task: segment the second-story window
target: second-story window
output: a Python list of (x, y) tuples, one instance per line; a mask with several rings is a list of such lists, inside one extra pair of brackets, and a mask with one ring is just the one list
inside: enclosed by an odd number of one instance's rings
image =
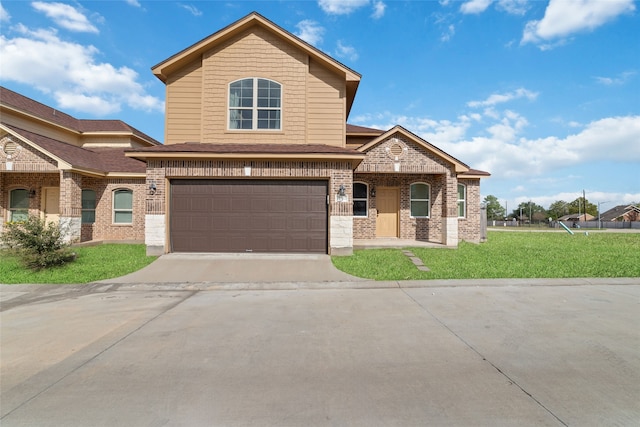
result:
[(280, 84), (271, 80), (259, 78), (247, 78), (230, 83), (229, 89), (229, 129), (248, 130), (281, 130), (281, 100), (282, 96)]

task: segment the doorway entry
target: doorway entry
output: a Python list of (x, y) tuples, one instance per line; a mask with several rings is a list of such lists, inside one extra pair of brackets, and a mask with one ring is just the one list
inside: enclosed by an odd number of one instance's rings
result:
[(376, 237), (399, 237), (400, 188), (396, 187), (378, 187), (377, 190), (376, 201), (377, 207), (376, 230)]

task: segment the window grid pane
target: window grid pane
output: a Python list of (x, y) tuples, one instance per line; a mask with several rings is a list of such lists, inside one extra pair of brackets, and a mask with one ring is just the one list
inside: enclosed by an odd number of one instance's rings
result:
[(11, 191), (10, 196), (10, 209), (28, 209), (29, 205), (29, 200), (28, 191), (24, 189), (17, 189)]
[(266, 129), (277, 130), (281, 129), (281, 84), (267, 79), (253, 78), (249, 78), (231, 83), (229, 87), (229, 129), (238, 129), (249, 130)]
[(416, 183), (410, 185), (411, 206), (410, 208), (412, 217), (430, 217), (430, 188), (427, 184), (421, 183)]

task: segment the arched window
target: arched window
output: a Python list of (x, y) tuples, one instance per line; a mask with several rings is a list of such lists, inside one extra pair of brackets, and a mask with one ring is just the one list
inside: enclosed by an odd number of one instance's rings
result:
[(368, 185), (364, 183), (356, 182), (353, 185), (353, 215), (355, 216), (364, 217), (368, 216)]
[(415, 183), (410, 185), (410, 203), (411, 217), (420, 218), (428, 218), (430, 215), (430, 185), (423, 183)]
[(10, 191), (9, 196), (9, 216), (8, 220), (11, 222), (23, 221), (27, 219), (28, 215), (29, 203), (29, 194), (28, 190), (24, 189), (15, 189)]
[(95, 223), (96, 194), (95, 190), (83, 189), (81, 198), (82, 210), (82, 216), (81, 223)]
[(133, 191), (126, 189), (118, 189), (113, 191), (113, 223), (118, 224), (131, 224), (133, 217)]
[(248, 78), (232, 82), (229, 86), (229, 129), (248, 130), (281, 130), (282, 89), (281, 84), (271, 80), (260, 78)]
[(466, 217), (466, 186), (463, 184), (458, 184), (457, 189), (457, 194), (458, 218), (462, 218)]

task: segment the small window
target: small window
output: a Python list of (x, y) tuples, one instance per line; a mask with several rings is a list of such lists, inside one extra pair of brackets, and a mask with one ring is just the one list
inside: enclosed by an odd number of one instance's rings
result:
[(458, 213), (458, 218), (462, 218), (466, 217), (466, 186), (463, 184), (458, 184), (457, 189), (457, 193), (458, 201), (457, 199)]
[(423, 183), (415, 183), (410, 185), (410, 201), (411, 217), (420, 217), (425, 218), (430, 216), (430, 185)]
[(368, 216), (368, 188), (367, 184), (361, 183), (353, 183), (353, 215), (355, 216), (364, 217)]
[(229, 129), (248, 130), (281, 130), (281, 100), (282, 96), (280, 84), (272, 80), (257, 78), (248, 78), (232, 82), (229, 86)]
[(82, 217), (81, 222), (89, 224), (95, 222), (96, 195), (96, 193), (94, 190), (82, 190), (82, 211), (81, 215)]
[(28, 218), (29, 200), (29, 194), (28, 190), (24, 189), (16, 189), (9, 192), (9, 222), (15, 222), (24, 221)]
[(113, 222), (116, 224), (132, 224), (133, 204), (133, 190), (119, 189), (121, 190), (115, 190), (113, 194)]

